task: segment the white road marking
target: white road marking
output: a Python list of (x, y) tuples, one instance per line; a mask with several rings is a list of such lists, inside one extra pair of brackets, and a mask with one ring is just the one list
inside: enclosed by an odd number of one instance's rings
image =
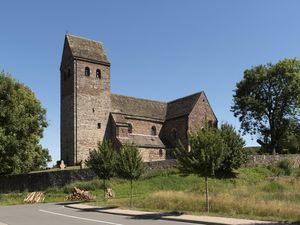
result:
[(51, 214), (55, 215), (62, 216), (70, 218), (78, 219), (88, 221), (100, 223), (114, 225), (121, 225), (123, 224), (119, 224), (111, 222), (98, 220), (92, 219), (81, 217), (73, 216), (65, 214), (57, 213), (45, 210), (40, 209), (39, 211), (42, 212)]

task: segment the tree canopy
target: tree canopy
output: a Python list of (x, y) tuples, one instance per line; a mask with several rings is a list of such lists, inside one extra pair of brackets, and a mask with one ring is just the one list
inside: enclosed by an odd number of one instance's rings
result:
[(51, 162), (51, 157), (49, 154), (47, 149), (42, 148), (39, 142), (43, 135), (44, 128), (47, 128), (46, 114), (46, 110), (42, 107), (40, 102), (29, 88), (18, 82), (13, 78), (4, 72), (0, 72), (0, 166), (0, 174), (10, 174), (25, 173), (42, 167), (46, 167), (47, 162)]
[(98, 143), (98, 149), (93, 149), (95, 150), (90, 151), (88, 159), (86, 161), (86, 165), (93, 170), (98, 177), (103, 180), (103, 185), (104, 199), (106, 195), (106, 181), (113, 177), (115, 173), (116, 155), (111, 143), (109, 142), (104, 141), (103, 143)]
[(122, 146), (116, 165), (117, 172), (120, 177), (125, 179), (130, 180), (130, 187), (131, 191), (130, 202), (130, 206), (132, 206), (133, 202), (133, 180), (137, 180), (141, 176), (144, 171), (144, 165), (142, 159), (142, 158), (138, 149), (134, 144), (126, 144)]
[(227, 123), (223, 123), (225, 124), (222, 124), (220, 129), (222, 140), (223, 138), (224, 144), (227, 146), (224, 148), (223, 155), (223, 159), (220, 168), (217, 170), (225, 174), (232, 173), (234, 169), (238, 169), (242, 164), (246, 163), (247, 159), (247, 153), (244, 148), (245, 144), (245, 142), (237, 132), (233, 126)]
[(222, 164), (224, 157), (223, 153), (226, 147), (226, 146), (222, 138), (221, 133), (218, 129), (214, 128), (209, 128), (207, 125), (204, 129), (200, 129), (198, 132), (190, 134), (189, 139), (190, 149), (184, 149), (183, 145), (175, 150), (175, 155), (177, 160), (179, 164), (178, 168), (182, 173), (187, 174), (193, 173), (205, 177), (206, 189), (206, 210), (209, 211), (208, 185), (208, 177), (214, 176), (216, 171), (219, 169)]
[(260, 143), (265, 150), (275, 153), (275, 151), (280, 152), (283, 146), (279, 144), (284, 142), (282, 140), (290, 130), (289, 130), (291, 121), (299, 121), (300, 95), (300, 61), (296, 59), (285, 59), (275, 64), (261, 65), (245, 70), (243, 79), (237, 83), (235, 93), (233, 97), (234, 102), (232, 108), (232, 112), (234, 112), (234, 116), (239, 118), (243, 132), (258, 136), (258, 143)]

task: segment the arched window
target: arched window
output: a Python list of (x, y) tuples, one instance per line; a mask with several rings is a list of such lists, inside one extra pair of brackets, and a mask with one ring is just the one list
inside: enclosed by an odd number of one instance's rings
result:
[(96, 78), (101, 79), (101, 73), (100, 69), (97, 69), (96, 72)]
[(129, 124), (128, 127), (128, 133), (130, 133), (131, 135), (132, 131), (132, 124)]
[(152, 126), (151, 130), (151, 134), (152, 136), (156, 136), (156, 127), (154, 126)]
[(159, 156), (160, 158), (163, 157), (163, 150), (161, 148), (159, 151)]
[(89, 67), (85, 67), (85, 76), (90, 76), (90, 68)]

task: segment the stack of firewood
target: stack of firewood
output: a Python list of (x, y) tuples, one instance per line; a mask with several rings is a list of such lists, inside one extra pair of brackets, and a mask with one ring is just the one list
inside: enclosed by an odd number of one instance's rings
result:
[(65, 197), (65, 200), (68, 201), (88, 201), (96, 199), (94, 198), (96, 197), (89, 192), (90, 191), (85, 191), (80, 189), (76, 187), (74, 187), (72, 191), (72, 193)]
[(30, 192), (24, 200), (25, 203), (40, 203), (44, 201), (45, 197), (43, 192), (31, 192), (31, 194)]

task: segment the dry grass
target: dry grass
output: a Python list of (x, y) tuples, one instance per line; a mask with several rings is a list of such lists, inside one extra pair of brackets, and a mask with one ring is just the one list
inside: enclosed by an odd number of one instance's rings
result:
[[(278, 180), (276, 181), (262, 181), (261, 183), (252, 185), (242, 185), (236, 184), (235, 187), (228, 189), (218, 189), (211, 193), (210, 198), (210, 211), (217, 214), (222, 214), (230, 216), (245, 216), (253, 218), (274, 219), (280, 220), (299, 221), (300, 219), (300, 180), (290, 179), (288, 182), (287, 179)], [(192, 212), (199, 213), (204, 212), (205, 198), (204, 193), (196, 193), (177, 191), (159, 191), (144, 199), (142, 206), (151, 209)]]

